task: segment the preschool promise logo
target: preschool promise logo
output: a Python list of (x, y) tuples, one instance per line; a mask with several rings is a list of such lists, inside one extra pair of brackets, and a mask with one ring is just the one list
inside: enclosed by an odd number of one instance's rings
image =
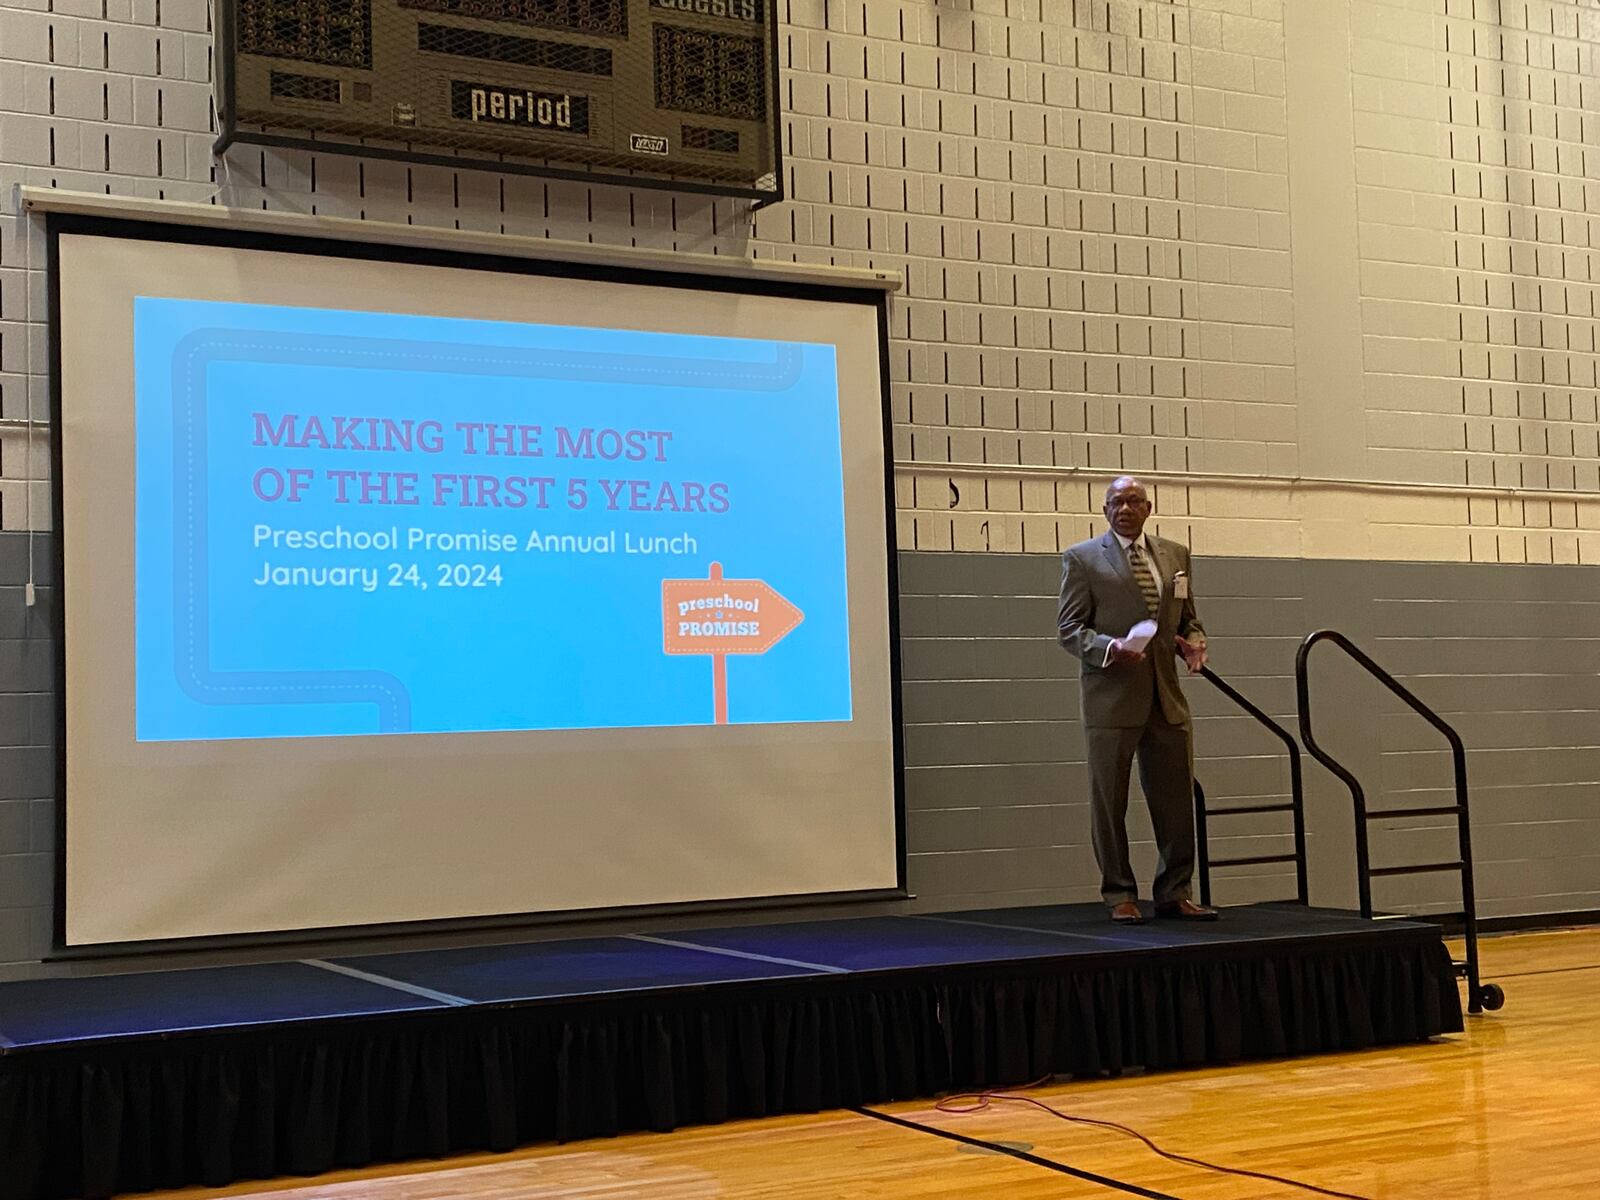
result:
[(589, 98), (583, 95), (568, 93), (546, 93), (513, 86), (499, 86), (459, 80), (451, 80), (451, 115), (459, 120), (586, 135), (589, 131)]
[(713, 666), (713, 719), (716, 724), (729, 724), (726, 659), (728, 655), (764, 655), (805, 620), (802, 611), (763, 580), (725, 578), (721, 563), (713, 561), (706, 579), (665, 579), (662, 584), (663, 620), (663, 651), (668, 655), (710, 655)]

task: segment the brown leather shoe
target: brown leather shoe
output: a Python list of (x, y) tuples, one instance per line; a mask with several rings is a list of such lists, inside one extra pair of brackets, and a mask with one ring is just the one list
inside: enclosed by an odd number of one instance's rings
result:
[(1218, 920), (1219, 912), (1214, 908), (1198, 904), (1186, 898), (1180, 900), (1156, 905), (1156, 916), (1162, 918), (1173, 918), (1200, 921)]
[(1136, 901), (1126, 901), (1113, 906), (1110, 911), (1110, 918), (1113, 923), (1129, 925), (1143, 924), (1146, 918)]

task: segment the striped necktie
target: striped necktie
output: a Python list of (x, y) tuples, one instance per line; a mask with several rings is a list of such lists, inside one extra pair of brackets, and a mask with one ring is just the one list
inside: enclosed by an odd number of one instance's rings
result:
[(1160, 593), (1146, 558), (1142, 545), (1137, 541), (1129, 544), (1128, 555), (1131, 568), (1135, 581), (1144, 597), (1149, 615), (1153, 618), (1157, 615), (1160, 605)]

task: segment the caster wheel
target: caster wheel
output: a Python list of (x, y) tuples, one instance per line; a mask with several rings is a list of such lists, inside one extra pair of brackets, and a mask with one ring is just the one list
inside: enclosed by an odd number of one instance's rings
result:
[(1479, 999), (1482, 1006), (1486, 1011), (1497, 1011), (1502, 1008), (1505, 1002), (1505, 995), (1503, 990), (1498, 984), (1490, 983), (1481, 986), (1479, 990)]

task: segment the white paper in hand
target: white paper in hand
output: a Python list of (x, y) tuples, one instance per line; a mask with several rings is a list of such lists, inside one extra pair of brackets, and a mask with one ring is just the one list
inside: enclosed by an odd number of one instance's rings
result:
[(1158, 627), (1154, 621), (1147, 619), (1136, 624), (1119, 640), (1123, 648), (1132, 651), (1141, 651), (1145, 649), (1157, 633)]

